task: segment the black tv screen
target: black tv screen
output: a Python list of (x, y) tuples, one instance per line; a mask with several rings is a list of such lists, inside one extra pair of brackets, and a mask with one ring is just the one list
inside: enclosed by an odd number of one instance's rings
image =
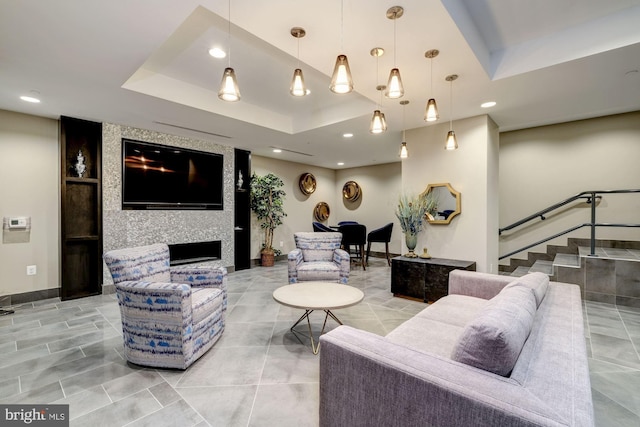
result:
[(223, 155), (155, 144), (131, 140), (122, 138), (123, 178), (123, 196), (122, 201), (123, 209), (200, 209), (223, 210)]

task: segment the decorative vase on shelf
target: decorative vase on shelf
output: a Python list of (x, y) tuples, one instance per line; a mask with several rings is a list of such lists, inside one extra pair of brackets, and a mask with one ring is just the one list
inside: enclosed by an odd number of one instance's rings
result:
[(413, 258), (417, 257), (417, 256), (414, 251), (415, 248), (417, 244), (417, 234), (415, 233), (405, 232), (405, 242), (407, 247), (409, 251), (407, 254), (404, 254), (405, 257)]
[(81, 150), (79, 150), (77, 156), (77, 161), (75, 165), (74, 164), (74, 169), (78, 177), (82, 178), (86, 170), (85, 159), (85, 158)]

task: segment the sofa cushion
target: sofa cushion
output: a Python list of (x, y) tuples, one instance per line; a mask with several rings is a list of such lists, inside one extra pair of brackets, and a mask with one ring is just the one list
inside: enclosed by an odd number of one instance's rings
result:
[(415, 316), (394, 329), (385, 337), (388, 341), (425, 353), (438, 355), (446, 358), (450, 358), (451, 353), (459, 338), (463, 331), (463, 327), (422, 317)]
[(549, 276), (543, 273), (539, 272), (534, 272), (518, 278), (508, 284), (507, 286), (513, 286), (519, 284), (523, 285), (533, 290), (536, 301), (536, 307), (539, 307), (547, 291), (549, 283)]
[(297, 276), (298, 280), (303, 281), (321, 281), (325, 280), (332, 281), (338, 280), (340, 276), (340, 270), (338, 265), (332, 262), (303, 262), (298, 265)]
[(485, 299), (477, 298), (464, 295), (448, 295), (439, 299), (417, 314), (416, 317), (434, 320), (463, 328), (487, 305), (489, 301)]
[(472, 321), (467, 324), (451, 354), (453, 360), (504, 376), (508, 376), (512, 370), (531, 330), (536, 310), (536, 301), (533, 290), (523, 285), (514, 285), (503, 289), (500, 293), (490, 300)]

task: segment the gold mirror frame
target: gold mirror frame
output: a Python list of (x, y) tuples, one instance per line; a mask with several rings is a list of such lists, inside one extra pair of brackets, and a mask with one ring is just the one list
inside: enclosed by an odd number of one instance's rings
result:
[[(452, 208), (455, 200), (455, 210), (444, 219), (439, 219), (429, 214), (425, 215), (427, 220), (430, 224), (449, 224), (453, 218), (461, 213), (461, 194), (457, 191), (448, 183), (438, 183), (434, 184), (429, 184), (425, 190), (421, 195), (423, 197), (433, 191), (438, 192), (440, 197), (442, 194), (452, 196), (445, 207)], [(442, 205), (439, 200), (438, 212), (445, 210), (441, 208)]]

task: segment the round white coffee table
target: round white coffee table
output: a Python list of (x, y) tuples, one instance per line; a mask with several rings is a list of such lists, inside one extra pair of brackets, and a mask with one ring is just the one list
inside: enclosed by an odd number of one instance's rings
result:
[(298, 319), (290, 329), (293, 334), (301, 333), (293, 329), (306, 318), (307, 321), (312, 350), (314, 354), (318, 354), (320, 343), (316, 347), (312, 331), (309, 316), (314, 310), (323, 310), (326, 314), (320, 336), (324, 331), (329, 316), (342, 326), (342, 322), (330, 311), (333, 310), (349, 307), (357, 304), (362, 301), (364, 297), (364, 293), (360, 290), (354, 287), (342, 284), (329, 282), (302, 282), (284, 286), (277, 289), (273, 292), (273, 299), (283, 305), (295, 308), (305, 309), (305, 313)]

